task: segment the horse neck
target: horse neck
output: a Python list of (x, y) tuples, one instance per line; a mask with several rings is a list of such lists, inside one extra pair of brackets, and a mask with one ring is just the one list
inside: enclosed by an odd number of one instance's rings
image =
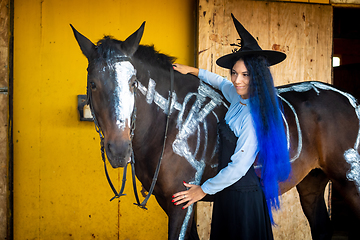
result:
[[(168, 99), (170, 88), (171, 79), (170, 75), (170, 67), (168, 70), (147, 64), (141, 64), (141, 68), (137, 68), (139, 71), (137, 75), (140, 85), (138, 86), (142, 88), (140, 90), (142, 95), (143, 95), (147, 98), (145, 99), (149, 106), (153, 103), (158, 104), (155, 98), (159, 94), (163, 99)], [(159, 106), (162, 107), (164, 106)]]
[(164, 137), (164, 128), (166, 120), (166, 116), (168, 109), (168, 103), (170, 88), (170, 68), (168, 72), (164, 69), (145, 65), (144, 63), (140, 68), (136, 68), (138, 72), (137, 76), (139, 81), (136, 100), (136, 127), (134, 140), (134, 149), (147, 147), (147, 143), (150, 139), (155, 141)]

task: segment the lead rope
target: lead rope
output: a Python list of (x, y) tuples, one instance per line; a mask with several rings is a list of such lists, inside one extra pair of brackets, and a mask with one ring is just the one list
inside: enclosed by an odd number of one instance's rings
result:
[(174, 77), (174, 71), (172, 66), (171, 65), (170, 72), (170, 88), (169, 99), (167, 116), (165, 129), (164, 138), (162, 149), (158, 162), (153, 178), (151, 186), (149, 192), (141, 204), (137, 193), (135, 177), (135, 166), (134, 155), (132, 151), (132, 159), (131, 163), (132, 167), (132, 173), (133, 185), (135, 197), (137, 202), (135, 203), (134, 204), (142, 208), (147, 210), (146, 205), (146, 204), (153, 192), (158, 176), (166, 144), (169, 121), (171, 113), (171, 110), (173, 102)]

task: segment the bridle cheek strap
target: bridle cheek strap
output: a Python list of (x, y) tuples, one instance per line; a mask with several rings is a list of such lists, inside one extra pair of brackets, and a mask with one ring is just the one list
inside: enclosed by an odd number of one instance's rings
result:
[(128, 164), (125, 165), (123, 172), (122, 185), (119, 193), (118, 193), (113, 185), (107, 170), (105, 157), (104, 146), (104, 138), (102, 138), (101, 141), (100, 146), (101, 144), (101, 153), (104, 164), (104, 166), (106, 177), (111, 188), (115, 195), (114, 197), (109, 200), (111, 201), (116, 198), (118, 198), (125, 195), (127, 194), (123, 194), (125, 186), (126, 181), (126, 177), (127, 167)]
[[(173, 103), (174, 77), (174, 71), (172, 65), (170, 68), (170, 87), (168, 109), (166, 123), (165, 128), (164, 139), (161, 153), (158, 162), (149, 191), (142, 203), (140, 203), (137, 191), (136, 185), (135, 166), (134, 152), (132, 150), (131, 157), (132, 175), (133, 187), (136, 200), (134, 204), (142, 208), (147, 210), (146, 204), (153, 192), (158, 176), (160, 169), (161, 163), (165, 149), (167, 137), (170, 116)], [(109, 200), (111, 201), (127, 194), (123, 194), (123, 192), (125, 187), (127, 167), (128, 163), (125, 165), (123, 173), (122, 184), (120, 191), (121, 192), (117, 192), (111, 180), (107, 170), (105, 154), (104, 147), (104, 137), (94, 113), (94, 111), (91, 103), (92, 99), (91, 95), (91, 91), (88, 91), (89, 102), (95, 125), (95, 130), (99, 133), (100, 139), (101, 153), (102, 159), (104, 163), (105, 174), (109, 184), (115, 196)], [(131, 143), (134, 135), (136, 116), (136, 99), (134, 100), (135, 104), (132, 116), (131, 130)], [(135, 86), (135, 92), (134, 97), (136, 97), (136, 92), (137, 86)]]
[[(149, 192), (141, 204), (139, 201), (139, 199), (137, 194), (135, 178), (135, 167), (134, 162), (135, 164), (134, 157), (131, 162), (132, 166), (132, 172), (133, 182), (134, 192), (137, 203), (133, 203), (136, 205), (144, 209), (148, 209), (145, 207), (147, 202), (152, 194), (153, 191), (156, 184), (156, 183), (160, 169), (161, 163), (165, 149), (167, 137), (169, 123), (171, 112), (171, 110), (173, 103), (174, 79), (174, 71), (172, 66), (171, 65), (170, 72), (170, 87), (169, 98), (167, 116), (164, 135), (164, 139), (161, 153), (158, 162), (152, 181)], [(132, 158), (135, 155), (133, 154), (132, 154)]]
[(88, 91), (88, 99), (93, 119), (95, 125), (95, 129), (98, 133), (100, 138), (100, 146), (101, 154), (104, 165), (105, 174), (109, 184), (115, 196), (109, 200), (111, 201), (116, 198), (126, 195), (127, 194), (123, 194), (125, 186), (126, 180), (127, 163), (124, 168), (123, 175), (122, 184), (119, 194), (116, 190), (111, 180), (107, 170), (105, 153), (104, 146), (104, 136), (99, 125), (94, 112), (92, 104), (91, 105), (92, 101), (91, 91)]

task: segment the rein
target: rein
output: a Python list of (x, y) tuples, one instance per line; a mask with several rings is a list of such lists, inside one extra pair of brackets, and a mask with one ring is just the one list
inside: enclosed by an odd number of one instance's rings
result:
[[(174, 75), (173, 67), (170, 67), (170, 85), (169, 102), (166, 122), (165, 129), (164, 137), (162, 149), (155, 172), (152, 181), (149, 191), (144, 200), (140, 204), (139, 198), (137, 193), (135, 171), (135, 160), (133, 150), (131, 153), (131, 160), (132, 174), (133, 188), (136, 201), (135, 205), (147, 210), (146, 204), (153, 192), (158, 176), (160, 169), (161, 163), (165, 149), (167, 137), (170, 116), (171, 112), (171, 108), (173, 104)], [(97, 131), (100, 137), (101, 154), (104, 165), (105, 174), (109, 184), (115, 196), (110, 199), (110, 201), (125, 195), (124, 192), (126, 180), (126, 175), (128, 163), (125, 166), (123, 172), (122, 185), (119, 193), (117, 191), (112, 182), (108, 173), (106, 165), (106, 160), (104, 146), (104, 136), (96, 118), (92, 104), (91, 105), (92, 100), (91, 91), (88, 86), (88, 93), (87, 91), (88, 99), (88, 103), (90, 103), (90, 107), (94, 122), (96, 131)], [(134, 137), (134, 133), (136, 126), (136, 110), (137, 112), (136, 103), (136, 98), (134, 102), (134, 107), (132, 115), (132, 119), (130, 133), (131, 143)], [(134, 98), (136, 97), (137, 89), (137, 83), (134, 87)]]

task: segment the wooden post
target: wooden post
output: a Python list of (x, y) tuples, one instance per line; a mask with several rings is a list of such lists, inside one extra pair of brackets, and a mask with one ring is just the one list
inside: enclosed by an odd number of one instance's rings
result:
[(8, 154), (8, 109), (9, 111), (8, 102), (9, 66), (9, 54), (10, 20), (10, 0), (0, 0), (0, 17), (1, 21), (0, 30), (0, 239), (7, 239), (8, 235), (8, 223), (10, 222), (9, 217), (9, 204), (8, 175), (9, 177), (8, 168), (9, 159)]

